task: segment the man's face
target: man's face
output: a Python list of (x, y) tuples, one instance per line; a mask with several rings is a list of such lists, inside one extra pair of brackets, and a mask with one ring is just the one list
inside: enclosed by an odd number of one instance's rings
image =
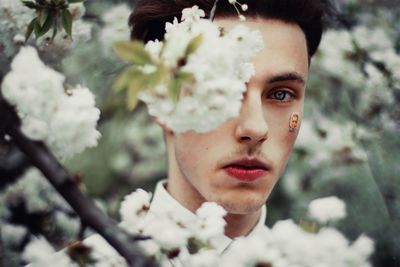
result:
[[(296, 112), (301, 116), (303, 109), (306, 82), (308, 74), (308, 64), (306, 40), (304, 34), (298, 25), (286, 23), (278, 20), (248, 19), (246, 25), (261, 32), (264, 39), (265, 47), (254, 59), (256, 73), (249, 82), (239, 117), (234, 118), (227, 121), (214, 131), (203, 134), (196, 133), (192, 131), (180, 134), (171, 133), (167, 135), (167, 139), (169, 154), (169, 190), (174, 197), (189, 209), (195, 210), (205, 201), (213, 201), (223, 206), (231, 214), (244, 214), (257, 211), (265, 202), (284, 169), (293, 145), (297, 136), (299, 127), (293, 132), (289, 132), (289, 122), (292, 114)], [(217, 23), (228, 30), (239, 22), (235, 19), (217, 19)]]

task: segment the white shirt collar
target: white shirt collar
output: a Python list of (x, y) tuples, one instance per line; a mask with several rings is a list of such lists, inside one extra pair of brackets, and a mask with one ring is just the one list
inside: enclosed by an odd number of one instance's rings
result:
[[(196, 220), (197, 216), (182, 205), (175, 199), (169, 194), (165, 187), (167, 180), (163, 180), (158, 182), (155, 190), (153, 198), (151, 203), (150, 210), (152, 213), (159, 214), (165, 213), (167, 211), (173, 211), (174, 215), (181, 219), (184, 221)], [(232, 239), (225, 235), (222, 235), (210, 240), (220, 254), (232, 243)], [(247, 236), (254, 235), (265, 229), (265, 223), (267, 212), (265, 204), (261, 210), (261, 215), (259, 220), (255, 226)]]

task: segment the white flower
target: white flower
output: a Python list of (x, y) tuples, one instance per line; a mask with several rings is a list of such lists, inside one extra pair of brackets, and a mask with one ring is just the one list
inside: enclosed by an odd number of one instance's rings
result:
[(2, 226), (0, 229), (0, 236), (2, 241), (5, 246), (10, 247), (16, 247), (20, 246), (22, 241), (23, 241), (26, 236), (28, 232), (26, 228), (22, 226), (5, 223), (2, 222)]
[(157, 40), (153, 41), (150, 41), (146, 43), (145, 48), (146, 51), (149, 52), (153, 59), (154, 60), (158, 60), (163, 44), (163, 43)]
[(62, 251), (56, 253), (54, 249), (47, 241), (44, 237), (40, 237), (35, 239), (28, 244), (25, 248), (23, 254), (23, 258), (30, 262), (35, 266), (43, 266), (48, 267), (52, 266), (65, 267), (72, 267), (77, 265), (73, 263), (69, 257)]
[(69, 91), (70, 95), (65, 94), (63, 84), (65, 77), (61, 74), (49, 68), (40, 60), (36, 50), (31, 47), (23, 47), (14, 59), (11, 65), (11, 70), (5, 77), (2, 84), (2, 92), (6, 100), (10, 103), (15, 106), (22, 123), (21, 129), (23, 133), (33, 140), (39, 140), (44, 141), (55, 154), (60, 158), (68, 157), (80, 152), (86, 148), (95, 146), (100, 135), (96, 129), (96, 125), (100, 115), (100, 111), (95, 106), (94, 96), (88, 89), (77, 86), (78, 87)]
[(197, 267), (203, 267), (220, 266), (219, 263), (219, 258), (220, 256), (217, 251), (213, 250), (201, 250), (197, 253), (192, 255), (186, 259), (183, 263), (184, 266)]
[(49, 135), (47, 141), (48, 144), (59, 157), (69, 157), (80, 152), (89, 147), (93, 147), (97, 145), (97, 141), (101, 135), (96, 129), (97, 122), (100, 115), (100, 110), (95, 107), (95, 103), (94, 96), (88, 88), (84, 88), (78, 85), (75, 89), (70, 90), (70, 95), (64, 95), (59, 103), (57, 112), (55, 112), (49, 125)]
[(361, 235), (361, 236), (357, 238), (351, 246), (352, 250), (360, 255), (360, 257), (364, 258), (368, 258), (372, 253), (374, 250), (374, 241), (370, 238), (364, 235)]
[(196, 229), (195, 227), (195, 235), (200, 239), (206, 241), (214, 237), (219, 236), (224, 234), (224, 230), (226, 223), (224, 217), (227, 213), (222, 207), (217, 204), (213, 202), (205, 202), (196, 212), (196, 214), (200, 220), (199, 226), (198, 224)]
[(182, 21), (189, 22), (193, 22), (198, 20), (201, 18), (205, 17), (205, 12), (202, 10), (196, 5), (195, 5), (190, 8), (186, 8), (182, 10)]
[[(175, 18), (173, 23), (167, 23), (164, 42), (151, 42), (146, 45), (146, 50), (150, 52), (153, 58), (158, 55), (158, 61), (172, 71), (171, 76), (179, 69), (194, 74), (194, 81), (182, 85), (180, 99), (176, 103), (169, 98), (167, 89), (163, 83), (155, 87), (165, 88), (162, 93), (158, 90), (140, 92), (139, 98), (147, 104), (151, 115), (157, 117), (160, 122), (166, 125), (176, 132), (184, 132), (192, 130), (202, 133), (213, 130), (229, 119), (239, 115), (243, 94), (246, 89), (246, 84), (255, 72), (251, 59), (263, 46), (263, 40), (261, 34), (242, 25), (237, 26), (226, 34), (221, 35), (219, 27), (208, 20), (197, 18), (201, 15), (196, 7), (185, 11), (184, 18), (195, 16), (195, 20), (189, 19), (179, 22)], [(188, 44), (198, 36), (202, 36), (202, 40), (195, 52), (186, 55)], [(183, 60), (186, 63), (181, 66)]]
[(24, 34), (28, 25), (33, 18), (35, 14), (35, 10), (29, 8), (23, 5), (22, 1), (8, 0), (2, 0), (0, 3), (0, 32), (4, 33), (11, 32), (18, 34)]
[(346, 217), (346, 206), (344, 202), (335, 196), (330, 196), (332, 197), (327, 197), (314, 200), (310, 202), (308, 210), (310, 216), (322, 223), (326, 223), (329, 221), (339, 220)]
[(203, 219), (216, 218), (223, 218), (227, 213), (225, 209), (216, 203), (214, 202), (204, 202), (201, 206), (196, 212), (197, 216)]
[(170, 251), (181, 248), (186, 246), (188, 239), (191, 235), (189, 231), (176, 223), (167, 216), (155, 216), (149, 215), (152, 216), (151, 219), (147, 218), (148, 220), (142, 229), (144, 235), (151, 236), (154, 241), (165, 251)]
[(68, 8), (71, 13), (74, 20), (77, 20), (82, 18), (82, 17), (85, 13), (86, 9), (83, 3), (70, 3)]
[(58, 100), (62, 97), (63, 91), (63, 83), (66, 77), (44, 65), (40, 59), (35, 49), (31, 47), (23, 47), (13, 60), (11, 64), (11, 71), (5, 77), (2, 84), (2, 93), (6, 100), (11, 104), (16, 106), (18, 112), (46, 120), (55, 112)]
[(134, 225), (142, 218), (146, 215), (148, 210), (150, 206), (151, 194), (147, 192), (142, 189), (138, 189), (125, 197), (121, 204), (120, 210), (119, 211), (122, 221)]
[(105, 24), (103, 28), (100, 33), (100, 40), (102, 44), (104, 49), (103, 49), (106, 54), (109, 54), (111, 51), (112, 44), (117, 41), (125, 40), (129, 40), (130, 32), (128, 25), (127, 20), (131, 12), (130, 8), (125, 4), (120, 4), (110, 9), (101, 16)]

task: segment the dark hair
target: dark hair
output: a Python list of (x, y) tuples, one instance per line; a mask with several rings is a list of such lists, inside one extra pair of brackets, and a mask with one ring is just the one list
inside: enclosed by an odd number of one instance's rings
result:
[[(244, 16), (277, 19), (292, 23), (298, 24), (303, 31), (306, 37), (309, 59), (313, 56), (319, 45), (323, 31), (325, 27), (325, 17), (331, 10), (328, 0), (241, 0), (240, 4), (247, 4), (249, 8), (246, 12), (243, 12)], [(131, 38), (141, 40), (145, 42), (157, 39), (162, 41), (165, 31), (165, 23), (172, 21), (174, 17), (180, 17), (182, 9), (196, 5), (203, 9), (208, 17), (214, 4), (215, 0), (138, 0), (135, 8), (129, 19), (129, 24), (131, 28)], [(217, 17), (228, 17), (237, 16), (235, 9), (227, 0), (219, 0), (215, 15)]]

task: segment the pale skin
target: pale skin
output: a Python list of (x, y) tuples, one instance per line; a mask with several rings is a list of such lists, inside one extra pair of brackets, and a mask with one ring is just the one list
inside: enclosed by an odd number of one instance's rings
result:
[[(252, 19), (248, 18), (245, 24), (250, 27), (260, 30), (264, 39), (265, 47), (253, 60), (256, 69), (256, 73), (248, 84), (239, 116), (229, 120), (213, 131), (201, 134), (192, 131), (184, 133), (174, 133), (164, 126), (168, 153), (168, 163), (169, 167), (167, 191), (185, 207), (194, 212), (206, 201), (216, 202), (227, 210), (225, 234), (232, 238), (247, 235), (257, 223), (260, 217), (261, 209), (279, 178), (284, 170), (300, 127), (301, 119), (294, 133), (289, 132), (288, 121), (293, 112), (297, 112), (301, 118), (303, 111), (305, 90), (308, 74), (308, 59), (305, 35), (298, 25), (270, 19)], [(257, 159), (272, 166), (270, 171), (260, 178), (251, 182), (242, 182), (226, 173), (223, 168), (227, 163), (244, 158), (249, 159)], [(216, 19), (217, 24), (228, 29), (239, 23), (236, 18)]]

